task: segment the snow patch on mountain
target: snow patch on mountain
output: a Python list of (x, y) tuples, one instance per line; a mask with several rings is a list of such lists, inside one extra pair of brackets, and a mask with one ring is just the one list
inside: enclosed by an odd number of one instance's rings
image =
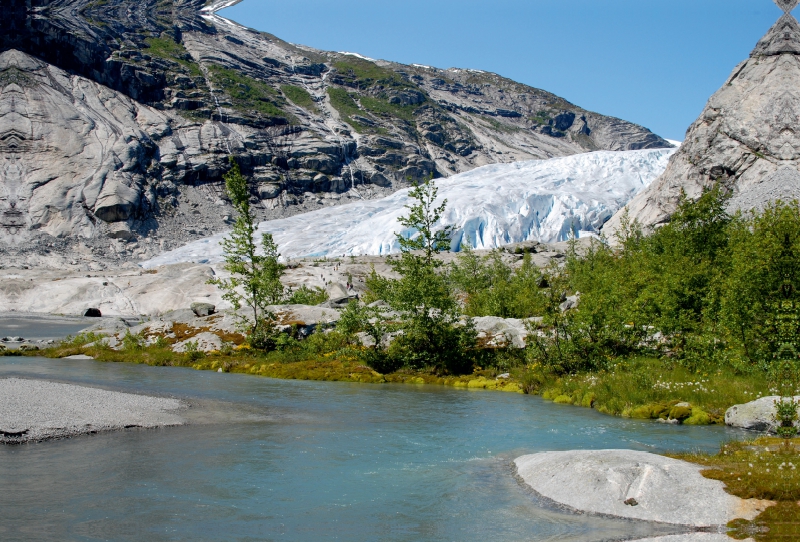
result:
[[(552, 159), (490, 165), (437, 181), (439, 200), (447, 199), (447, 208), (439, 226), (454, 226), (453, 251), (467, 241), (475, 248), (486, 249), (528, 240), (555, 242), (567, 239), (572, 231), (578, 237), (596, 234), (609, 218), (664, 171), (675, 148), (619, 152), (603, 151)], [(417, 232), (404, 229), (397, 220), (411, 203), (407, 188), (382, 199), (361, 201), (261, 223), (258, 231), (272, 233), (282, 255), (287, 258), (353, 255), (381, 255), (399, 252), (394, 232), (413, 237)], [(222, 251), (219, 243), (225, 234), (221, 233), (189, 244), (142, 263), (145, 268), (181, 262), (213, 263), (222, 261)]]

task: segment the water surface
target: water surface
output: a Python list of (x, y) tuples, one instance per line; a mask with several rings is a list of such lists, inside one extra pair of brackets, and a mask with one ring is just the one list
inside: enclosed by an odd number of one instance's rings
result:
[(156, 430), (132, 430), (0, 449), (0, 540), (181, 540), (516, 541), (589, 541), (631, 539), (657, 532), (653, 527), (621, 521), (573, 515), (546, 508), (515, 480), (511, 461), (517, 456), (542, 450), (624, 448), (654, 451), (699, 449), (712, 450), (736, 433), (722, 427), (681, 427), (608, 417), (587, 409), (557, 405), (524, 395), (423, 386), (283, 381), (248, 376), (89, 361), (0, 357), (0, 377), (43, 378), (133, 392), (180, 397), (195, 402), (192, 418), (209, 422)]

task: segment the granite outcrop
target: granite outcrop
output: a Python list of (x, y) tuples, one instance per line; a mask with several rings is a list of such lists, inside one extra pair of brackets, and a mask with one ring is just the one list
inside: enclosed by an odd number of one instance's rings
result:
[(718, 185), (730, 196), (728, 207), (730, 212), (760, 210), (775, 200), (789, 202), (800, 198), (800, 132), (797, 127), (800, 116), (800, 94), (797, 90), (797, 83), (800, 79), (800, 23), (787, 11), (757, 44), (749, 58), (736, 67), (721, 89), (712, 96), (700, 116), (688, 129), (684, 143), (671, 159), (665, 172), (621, 210), (605, 225), (604, 230), (609, 237), (620, 228), (624, 215), (648, 229), (669, 221), (683, 195), (690, 199), (697, 199), (706, 190)]

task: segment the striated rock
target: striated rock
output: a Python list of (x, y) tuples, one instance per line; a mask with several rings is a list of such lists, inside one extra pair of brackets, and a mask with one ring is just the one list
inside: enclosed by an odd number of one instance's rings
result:
[(790, 201), (800, 197), (800, 134), (797, 130), (797, 120), (800, 116), (800, 96), (796, 91), (800, 75), (800, 26), (795, 18), (787, 12), (758, 43), (748, 59), (736, 67), (722, 88), (711, 97), (703, 112), (687, 132), (685, 142), (671, 160), (664, 174), (636, 197), (607, 223), (604, 230), (609, 237), (620, 228), (623, 213), (647, 227), (667, 222), (676, 209), (682, 192), (692, 199), (698, 198), (703, 190), (718, 183), (733, 196), (729, 204), (730, 211), (760, 209), (775, 199)]
[(159, 268), (153, 272), (144, 273), (140, 270), (120, 270), (88, 275), (67, 270), (30, 270), (18, 272), (4, 270), (0, 272), (0, 312), (28, 312), (58, 314), (83, 314), (87, 307), (95, 308), (107, 315), (145, 315), (157, 316), (173, 310), (186, 308), (196, 301), (220, 306), (223, 302), (220, 292), (214, 286), (205, 283), (215, 275), (211, 267), (204, 265), (179, 265)]
[[(725, 527), (730, 521), (740, 518), (751, 520), (772, 503), (768, 501), (744, 500), (727, 493), (722, 482), (705, 478), (699, 473), (706, 467), (645, 452), (629, 450), (545, 452), (521, 457), (515, 460), (519, 476), (532, 489), (544, 497), (583, 513), (602, 514), (624, 518), (698, 527)], [(630, 499), (636, 500), (635, 507)]]

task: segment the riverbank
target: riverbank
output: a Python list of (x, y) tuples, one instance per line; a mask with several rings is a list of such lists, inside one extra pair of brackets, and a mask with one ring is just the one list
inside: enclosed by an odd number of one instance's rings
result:
[(205, 353), (197, 351), (174, 352), (169, 344), (156, 342), (147, 347), (131, 339), (118, 350), (111, 349), (90, 334), (37, 351), (24, 352), (19, 355), (41, 355), (52, 358), (61, 358), (73, 355), (87, 355), (102, 362), (121, 362), (192, 368), (198, 370), (237, 373), (280, 379), (355, 382), (373, 384), (429, 384), (476, 390), (488, 390), (539, 395), (555, 403), (592, 408), (609, 415), (692, 425), (724, 424), (724, 412), (733, 405), (746, 403), (770, 393), (766, 379), (757, 374), (743, 375), (697, 373), (661, 360), (641, 358), (618, 362), (612, 369), (595, 373), (558, 376), (537, 365), (525, 364), (509, 355), (509, 359), (518, 363), (509, 367), (482, 367), (467, 375), (440, 375), (429, 372), (403, 370), (389, 374), (381, 374), (370, 368), (363, 360), (364, 351), (329, 333), (324, 343), (314, 344), (313, 339), (283, 350), (266, 353), (255, 352), (243, 346)]

